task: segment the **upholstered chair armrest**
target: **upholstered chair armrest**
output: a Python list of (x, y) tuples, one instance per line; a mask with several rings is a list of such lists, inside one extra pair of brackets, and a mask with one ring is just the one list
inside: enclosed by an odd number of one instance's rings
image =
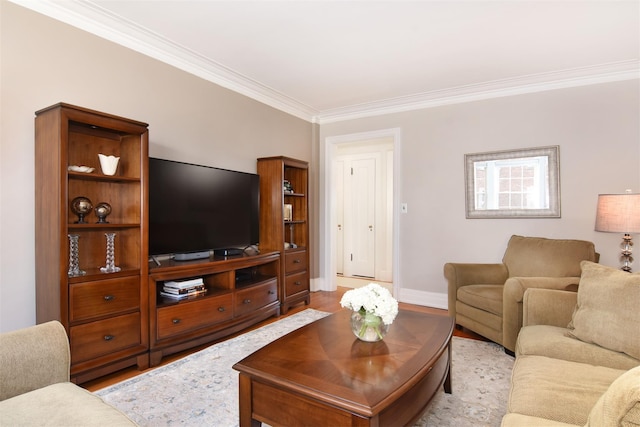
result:
[(70, 378), (70, 353), (68, 339), (64, 328), (57, 320), (11, 332), (0, 334), (0, 401), (59, 382), (68, 382)]
[(465, 285), (482, 284), (504, 284), (508, 277), (508, 272), (506, 266), (501, 263), (490, 264), (476, 263), (446, 263), (444, 266), (444, 275), (448, 282), (448, 307), (449, 315), (455, 318), (455, 306), (457, 289)]
[(577, 302), (577, 292), (536, 288), (529, 288), (525, 293), (523, 303), (523, 326), (536, 325), (546, 325), (562, 327), (567, 327), (572, 318), (573, 313)]
[(579, 277), (511, 277), (505, 283), (503, 291), (503, 346), (510, 351), (514, 352), (518, 334), (522, 326), (523, 310), (523, 300), (525, 292), (528, 288), (537, 288), (552, 289), (570, 291), (577, 291), (578, 284), (580, 279)]

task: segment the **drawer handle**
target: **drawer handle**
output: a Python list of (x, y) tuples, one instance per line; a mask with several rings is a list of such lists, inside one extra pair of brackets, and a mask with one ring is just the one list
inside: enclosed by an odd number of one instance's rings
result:
[(250, 304), (251, 302), (251, 300), (249, 299), (245, 299), (243, 302), (243, 304)]
[(275, 294), (275, 291), (271, 290), (268, 290), (268, 294), (271, 295)]
[(115, 298), (115, 296), (111, 295), (105, 295), (104, 298), (105, 301), (113, 301)]
[(301, 283), (300, 281), (296, 281), (295, 283), (294, 281), (294, 285), (298, 286), (302, 284)]
[(220, 312), (224, 312), (226, 310), (225, 307), (221, 306), (222, 307), (218, 307), (218, 311)]
[(293, 263), (297, 264), (301, 263), (301, 260), (299, 259), (295, 259), (294, 258)]
[(179, 324), (181, 321), (181, 319), (179, 318), (174, 318), (173, 320), (172, 318), (172, 323), (175, 324)]
[(105, 341), (110, 341), (114, 339), (116, 337), (113, 335), (105, 335), (104, 338)]

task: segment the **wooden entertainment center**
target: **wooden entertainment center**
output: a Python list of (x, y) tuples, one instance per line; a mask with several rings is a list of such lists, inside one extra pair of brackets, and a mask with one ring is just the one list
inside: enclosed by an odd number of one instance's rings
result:
[[(81, 383), (133, 365), (143, 369), (159, 364), (163, 356), (220, 339), (287, 310), (291, 305), (303, 302), (309, 303), (307, 163), (282, 157), (258, 161), (258, 173), (261, 179), (260, 196), (260, 253), (221, 257), (179, 262), (169, 259), (158, 262), (149, 258), (148, 165), (148, 124), (67, 104), (60, 103), (36, 112), (35, 130), (36, 242), (36, 323), (57, 320), (64, 325), (70, 340), (72, 381)], [(200, 279), (202, 292), (184, 299), (165, 298), (161, 293), (167, 282)], [(102, 172), (98, 154), (119, 157), (119, 163), (113, 176)], [(293, 218), (283, 219), (284, 204), (293, 204)], [(284, 179), (295, 186), (296, 192), (283, 193)], [(102, 201), (109, 204), (109, 211), (93, 211)], [(90, 199), (79, 204), (77, 197)], [(268, 173), (260, 165), (270, 165)]]
[[(278, 296), (278, 287), (280, 256), (279, 252), (268, 252), (257, 255), (204, 260), (180, 262), (170, 261), (159, 267), (152, 268), (149, 275), (150, 343), (150, 366), (159, 364), (163, 356), (224, 337), (272, 316), (280, 314), (280, 302)], [(207, 291), (206, 295), (177, 301), (161, 297), (160, 292), (165, 281), (190, 279), (202, 277)]]

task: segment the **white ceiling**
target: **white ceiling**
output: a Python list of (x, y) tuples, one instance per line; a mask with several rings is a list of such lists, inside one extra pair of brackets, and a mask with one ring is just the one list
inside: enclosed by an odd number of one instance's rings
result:
[(11, 0), (17, 3), (131, 48), (304, 119), (320, 123), (470, 100), (640, 77), (640, 1), (555, 1), (483, 0), (461, 1), (231, 1), (147, 0), (130, 1), (96, 0), (89, 1)]

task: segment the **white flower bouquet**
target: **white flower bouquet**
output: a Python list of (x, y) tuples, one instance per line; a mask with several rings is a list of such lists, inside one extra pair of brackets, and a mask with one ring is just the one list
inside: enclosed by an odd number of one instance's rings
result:
[(340, 303), (343, 308), (348, 308), (354, 312), (351, 319), (353, 332), (359, 338), (365, 341), (377, 341), (382, 339), (386, 333), (389, 325), (391, 325), (398, 313), (398, 303), (387, 289), (375, 283), (371, 283), (366, 286), (347, 291), (343, 296)]
[(379, 339), (382, 339), (382, 327), (381, 322), (386, 326), (391, 325), (398, 313), (398, 303), (387, 289), (375, 283), (371, 283), (366, 286), (350, 290), (345, 293), (340, 301), (341, 307), (350, 309), (355, 312), (358, 312), (362, 319), (361, 331), (354, 331), (358, 337), (367, 340), (365, 337), (367, 330), (372, 330), (377, 334)]

